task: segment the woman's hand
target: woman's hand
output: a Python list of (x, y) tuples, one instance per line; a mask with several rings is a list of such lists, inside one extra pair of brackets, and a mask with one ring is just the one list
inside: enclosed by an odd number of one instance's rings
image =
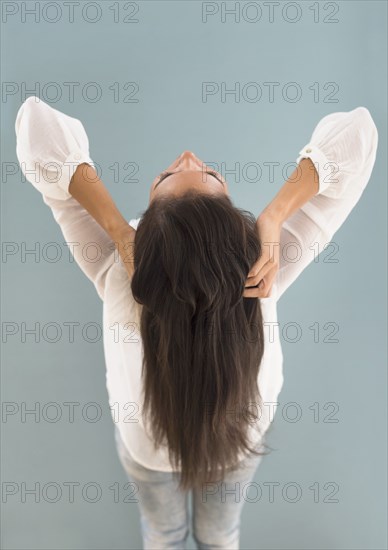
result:
[(267, 212), (263, 211), (257, 219), (256, 226), (258, 234), (262, 247), (262, 254), (258, 261), (252, 266), (247, 279), (243, 296), (250, 298), (265, 298), (270, 295), (273, 283), (279, 268), (280, 242), (280, 236), (282, 224), (278, 217)]

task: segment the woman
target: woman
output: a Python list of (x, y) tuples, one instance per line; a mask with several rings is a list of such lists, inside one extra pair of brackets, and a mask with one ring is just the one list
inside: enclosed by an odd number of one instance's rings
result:
[(252, 479), (266, 447), (265, 436), (276, 409), (277, 397), (283, 385), (282, 356), (276, 314), (277, 300), (314, 258), (314, 250), (322, 251), (355, 206), (369, 180), (375, 160), (378, 138), (377, 130), (368, 109), (362, 107), (325, 116), (316, 126), (309, 142), (299, 153), (296, 169), (256, 220), (251, 213), (232, 205), (227, 183), (220, 174), (209, 169), (193, 153), (186, 151), (152, 182), (148, 206), (139, 218), (126, 222), (97, 174), (89, 153), (88, 138), (81, 122), (30, 96), (21, 106), (16, 118), (17, 154), (23, 173), (42, 195), (57, 221), (77, 263), (94, 285), (103, 303), (104, 347), (107, 370), (107, 386), (120, 461), (137, 490), (144, 548), (184, 548), (189, 531), (188, 492), (193, 490), (193, 536), (199, 548), (238, 549), (240, 520), (246, 487)]

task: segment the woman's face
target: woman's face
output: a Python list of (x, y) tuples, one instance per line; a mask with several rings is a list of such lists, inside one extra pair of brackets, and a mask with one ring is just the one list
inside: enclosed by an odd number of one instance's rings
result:
[(223, 177), (219, 173), (214, 170), (209, 168), (190, 151), (184, 151), (166, 170), (156, 177), (152, 184), (150, 191), (150, 203), (154, 198), (166, 195), (172, 195), (177, 196), (184, 193), (189, 190), (196, 190), (211, 194), (229, 194), (227, 184)]

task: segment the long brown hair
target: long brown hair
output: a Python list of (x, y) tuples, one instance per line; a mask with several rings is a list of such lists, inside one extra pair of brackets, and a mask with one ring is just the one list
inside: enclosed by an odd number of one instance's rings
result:
[(257, 419), (249, 404), (262, 405), (257, 380), (264, 349), (263, 321), (259, 299), (242, 297), (248, 273), (253, 264), (261, 256), (261, 246), (255, 225), (255, 217), (248, 211), (235, 207), (228, 195), (212, 195), (190, 190), (183, 195), (155, 198), (144, 212), (138, 226), (135, 239), (134, 270), (131, 286), (135, 301), (141, 305), (140, 330), (144, 352), (142, 370), (144, 389), (143, 413), (151, 428), (156, 449), (162, 443), (167, 444), (170, 462), (180, 471), (180, 488), (187, 489), (201, 486), (205, 482), (222, 480), (226, 471), (236, 469), (239, 453), (265, 454), (250, 446), (247, 431)]

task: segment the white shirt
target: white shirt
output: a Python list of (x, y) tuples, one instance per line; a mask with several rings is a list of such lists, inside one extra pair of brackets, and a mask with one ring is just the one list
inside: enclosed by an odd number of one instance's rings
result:
[[(85, 162), (95, 165), (89, 155), (88, 137), (81, 122), (55, 109), (34, 96), (28, 98), (21, 106), (16, 116), (17, 156), (26, 179), (42, 194), (42, 199), (50, 208), (78, 265), (94, 285), (103, 305), (104, 350), (106, 366), (106, 381), (112, 417), (128, 450), (135, 460), (147, 468), (163, 471), (172, 471), (166, 445), (154, 450), (152, 438), (143, 421), (140, 408), (143, 396), (141, 373), (143, 351), (139, 328), (139, 307), (133, 299), (128, 274), (109, 236), (90, 215), (68, 192), (69, 183), (78, 164)], [(258, 377), (258, 383), (264, 405), (258, 425), (263, 435), (272, 421), (283, 382), (283, 358), (277, 321), (277, 302), (283, 293), (312, 261), (316, 250), (321, 251), (345, 220), (360, 198), (370, 178), (375, 160), (378, 141), (377, 129), (369, 112), (364, 106), (347, 112), (336, 112), (323, 117), (316, 126), (309, 141), (299, 152), (297, 163), (304, 157), (310, 158), (315, 164), (319, 177), (319, 192), (282, 225), (280, 249), (280, 266), (269, 298), (261, 299), (265, 338), (264, 354)], [(289, 243), (295, 244), (300, 256), (297, 262), (286, 261), (284, 251)], [(260, 435), (253, 424), (249, 436), (252, 443), (260, 443)], [(141, 218), (129, 220), (129, 224), (136, 229)]]

